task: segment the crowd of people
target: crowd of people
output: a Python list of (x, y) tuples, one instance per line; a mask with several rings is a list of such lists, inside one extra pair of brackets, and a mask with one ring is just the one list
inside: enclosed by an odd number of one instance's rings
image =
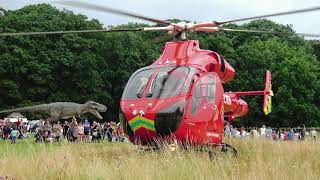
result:
[(274, 140), (291, 141), (295, 141), (308, 139), (312, 139), (313, 141), (317, 141), (318, 131), (314, 128), (312, 128), (308, 131), (305, 127), (303, 128), (298, 127), (296, 128), (275, 128), (267, 127), (264, 125), (260, 128), (255, 127), (253, 128), (246, 128), (242, 127), (238, 129), (238, 128), (234, 127), (228, 123), (225, 126), (225, 130), (224, 132), (226, 137), (243, 138), (243, 139), (254, 138), (258, 138)]
[(58, 122), (52, 123), (48, 120), (40, 119), (40, 121), (33, 125), (26, 123), (19, 122), (15, 123), (7, 122), (0, 126), (0, 139), (11, 139), (11, 143), (16, 143), (16, 139), (20, 139), (29, 137), (31, 133), (35, 133), (35, 141), (38, 143), (44, 143), (59, 142), (65, 139), (71, 142), (99, 142), (105, 140), (111, 142), (116, 141), (123, 142), (126, 138), (122, 129), (120, 123), (110, 122), (101, 123), (93, 121), (91, 124), (86, 118), (82, 123), (82, 121), (78, 122), (75, 118), (70, 122), (66, 121), (62, 123)]
[(118, 141), (123, 142), (125, 138), (124, 134), (121, 127), (120, 128), (120, 123), (116, 124), (115, 122), (109, 122), (101, 123), (93, 121), (91, 124), (86, 118), (82, 123), (82, 121), (78, 123), (75, 118), (70, 122), (66, 121), (63, 123), (58, 122), (56, 123), (51, 123), (48, 121), (43, 121), (41, 120), (38, 126), (35, 130), (36, 136), (36, 142), (44, 142), (61, 141), (62, 139), (66, 139), (71, 142), (99, 142), (103, 140), (107, 140), (110, 142), (114, 141)]
[(30, 124), (23, 122), (17, 121), (19, 122), (6, 122), (2, 124), (0, 124), (0, 140), (4, 139), (11, 139), (11, 141), (14, 145), (16, 143), (16, 139), (20, 139), (29, 137), (30, 131)]
[[(111, 122), (98, 123), (94, 121), (90, 123), (87, 118), (79, 122), (74, 118), (71, 122), (66, 121), (62, 123), (58, 122), (52, 123), (48, 120), (41, 119), (39, 122), (33, 125), (29, 123), (21, 122), (8, 122), (0, 124), (0, 139), (10, 139), (13, 144), (15, 144), (17, 139), (28, 138), (32, 132), (35, 134), (36, 143), (42, 143), (59, 142), (65, 139), (71, 142), (99, 142), (105, 140), (110, 142), (117, 141), (122, 142), (127, 139), (119, 123)], [(314, 128), (308, 129), (299, 127), (295, 128), (290, 128), (284, 129), (267, 127), (264, 125), (260, 128), (243, 128), (245, 127), (238, 128), (234, 127), (228, 123), (226, 123), (224, 132), (226, 137), (230, 139), (230, 137), (247, 139), (252, 138), (258, 138), (274, 140), (291, 141), (295, 141), (308, 139), (312, 139), (313, 141), (317, 141), (318, 131)]]

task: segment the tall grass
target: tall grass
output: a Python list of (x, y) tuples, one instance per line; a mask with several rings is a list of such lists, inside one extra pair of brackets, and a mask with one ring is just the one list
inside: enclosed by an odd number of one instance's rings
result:
[(238, 149), (238, 157), (235, 158), (230, 155), (220, 154), (217, 148), (217, 154), (213, 159), (209, 159), (207, 153), (198, 151), (188, 151), (178, 150), (172, 153), (168, 150), (156, 151), (138, 151), (137, 147), (128, 143), (88, 143), (70, 144), (65, 142), (58, 144), (36, 144), (32, 142), (19, 140), (17, 145), (12, 145), (7, 142), (0, 142), (0, 177), (5, 175), (19, 179), (319, 179), (320, 175), (320, 144), (308, 141), (302, 142), (281, 142), (250, 140), (242, 140), (232, 139), (228, 142)]

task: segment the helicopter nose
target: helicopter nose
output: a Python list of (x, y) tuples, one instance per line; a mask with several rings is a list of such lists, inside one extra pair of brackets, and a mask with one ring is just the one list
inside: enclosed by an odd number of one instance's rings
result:
[(168, 107), (163, 109), (156, 114), (155, 123), (155, 127), (157, 134), (161, 135), (162, 136), (168, 135), (175, 132), (178, 128), (182, 120), (184, 112), (186, 105), (186, 100), (182, 100), (174, 103)]

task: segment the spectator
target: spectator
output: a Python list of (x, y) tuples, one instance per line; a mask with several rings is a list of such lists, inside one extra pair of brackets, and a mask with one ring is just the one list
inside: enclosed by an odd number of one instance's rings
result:
[(100, 140), (102, 140), (103, 128), (101, 124), (99, 123), (97, 123), (97, 127), (98, 131), (97, 138), (99, 144)]
[(306, 130), (305, 125), (301, 131), (301, 140), (305, 140), (306, 132)]
[(41, 130), (40, 126), (38, 126), (35, 131), (36, 131), (36, 136), (35, 134), (36, 141), (35, 139), (36, 143), (40, 143), (44, 142), (44, 133), (42, 129)]
[(272, 135), (271, 133), (272, 140), (277, 140), (277, 135), (276, 130), (272, 130)]
[[(297, 141), (301, 139), (300, 132), (299, 133), (300, 130), (299, 129), (295, 129), (294, 132), (294, 140)], [(299, 128), (299, 127), (298, 126), (298, 128)]]
[(4, 139), (8, 139), (9, 136), (11, 132), (11, 128), (10, 128), (9, 124), (6, 124), (3, 129)]
[(288, 139), (289, 141), (293, 141), (294, 139), (294, 133), (293, 129), (290, 129), (288, 133)]
[(103, 136), (102, 134), (103, 140), (104, 140), (108, 138), (107, 135), (108, 130), (107, 123), (104, 123), (103, 126)]
[(19, 135), (19, 131), (15, 128), (17, 127), (14, 127), (10, 134), (11, 142), (11, 144), (16, 144), (16, 140)]
[(57, 122), (57, 123), (53, 125), (53, 129), (54, 139), (55, 141), (60, 142), (63, 135), (63, 130), (61, 124), (60, 126), (60, 122)]
[(312, 128), (311, 132), (309, 133), (311, 133), (311, 137), (313, 141), (316, 141), (317, 139), (317, 130), (316, 132), (315, 128)]
[(46, 120), (44, 126), (45, 131), (47, 134), (47, 138), (50, 138), (51, 136), (52, 131), (52, 127), (49, 121), (50, 120)]
[(234, 137), (235, 137), (236, 133), (236, 128), (233, 128), (233, 126), (229, 126), (231, 127), (231, 136)]
[(3, 133), (3, 127), (1, 125), (0, 130), (0, 140), (4, 139), (3, 136), (4, 136)]
[(86, 142), (90, 142), (90, 137), (91, 129), (90, 122), (88, 122), (88, 119), (85, 119), (85, 122), (83, 122), (84, 130), (84, 134)]
[(284, 132), (284, 140), (287, 141), (288, 139), (288, 131), (286, 129)]
[(98, 135), (98, 124), (95, 122), (93, 122), (93, 124), (91, 128), (92, 132), (92, 142), (93, 142), (98, 140), (99, 142)]
[(30, 133), (31, 133), (31, 125), (28, 123), (26, 127), (27, 132)]
[(72, 142), (76, 142), (78, 133), (77, 132), (77, 123), (75, 118), (73, 116), (73, 119), (70, 125), (69, 132), (69, 140)]
[(82, 122), (80, 122), (77, 128), (78, 128), (78, 141), (81, 142), (83, 141), (84, 133), (84, 125), (83, 127)]
[(108, 121), (107, 126), (107, 133), (108, 141), (111, 142), (112, 142), (113, 136), (113, 128), (112, 128), (110, 123)]
[(112, 121), (111, 120), (112, 134), (112, 140), (115, 141), (117, 136), (117, 130), (116, 123)]
[(265, 138), (266, 134), (266, 127), (264, 124), (260, 129), (260, 136), (261, 138)]
[(231, 129), (229, 121), (225, 126), (225, 135), (228, 139), (231, 135)]
[(241, 138), (245, 139), (246, 135), (246, 131), (244, 127), (242, 126), (240, 131), (241, 135)]
[(123, 142), (124, 138), (124, 134), (121, 126), (119, 122), (117, 125), (118, 133), (118, 140), (119, 142)]
[(274, 138), (272, 136), (273, 132), (272, 128), (269, 126), (266, 130), (266, 138), (271, 140)]
[(285, 136), (283, 131), (281, 129), (280, 131), (280, 135), (279, 139), (282, 141), (285, 140), (284, 136)]
[(64, 138), (67, 138), (67, 133), (69, 129), (69, 125), (67, 121), (65, 121), (63, 127), (63, 134)]
[(236, 139), (237, 138), (241, 138), (241, 135), (240, 131), (237, 130), (237, 128), (234, 128), (235, 134)]
[(251, 135), (253, 139), (254, 137), (254, 139), (259, 137), (258, 131), (257, 130), (255, 126), (251, 131)]

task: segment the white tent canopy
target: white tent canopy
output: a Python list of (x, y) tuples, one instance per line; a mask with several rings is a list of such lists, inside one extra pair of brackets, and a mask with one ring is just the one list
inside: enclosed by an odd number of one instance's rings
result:
[(4, 119), (5, 121), (16, 122), (20, 121), (23, 122), (28, 122), (27, 118), (20, 114), (21, 113), (15, 112), (13, 113), (12, 113), (5, 118)]

